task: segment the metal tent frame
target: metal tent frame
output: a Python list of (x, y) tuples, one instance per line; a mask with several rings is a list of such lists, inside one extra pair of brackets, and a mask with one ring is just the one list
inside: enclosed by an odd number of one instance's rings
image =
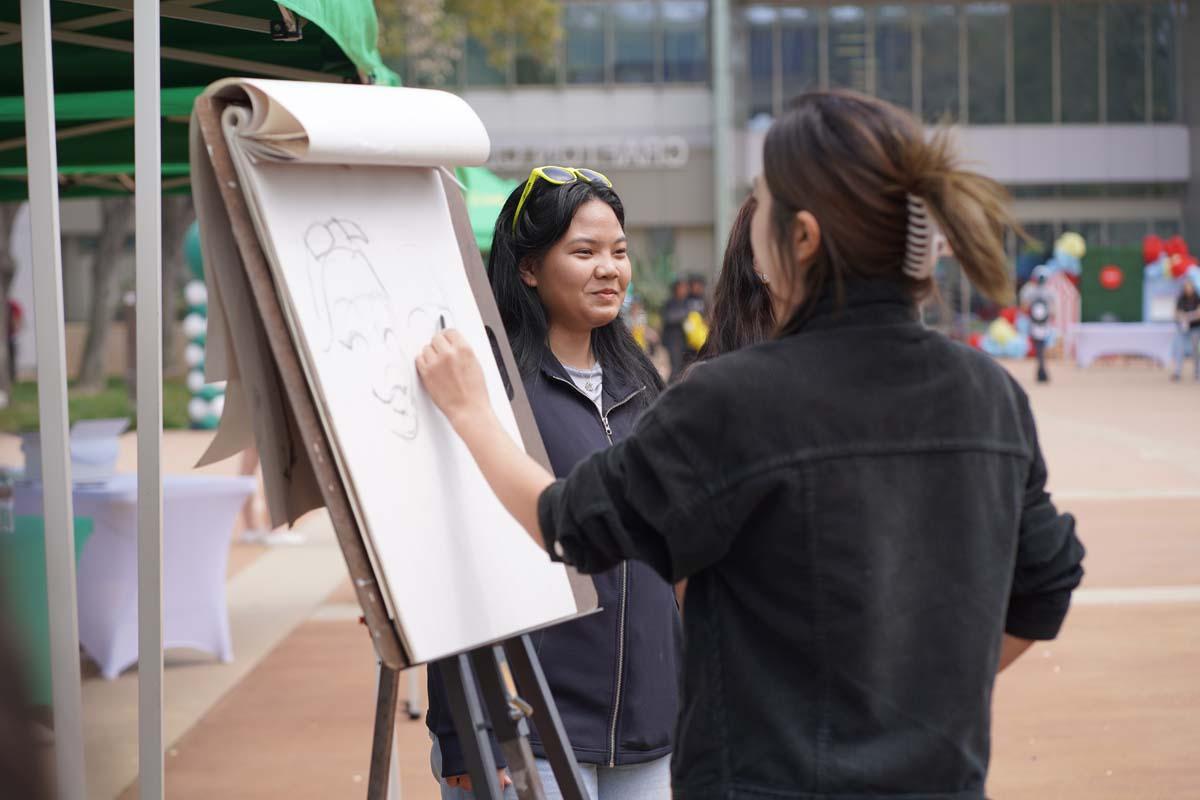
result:
[[(103, 11), (53, 25), (50, 0), (20, 0), (20, 25), (0, 21), (0, 47), (21, 43), (25, 108), (25, 139), (0, 142), (2, 148), (26, 146), (32, 243), (42, 467), (55, 738), (55, 765), (58, 796), (67, 800), (86, 799), (69, 447), (63, 287), (60, 240), (57, 140), (134, 126), (136, 184), (130, 175), (114, 175), (115, 186), (135, 190), (137, 328), (136, 333), (137, 384), (139, 689), (138, 712), (139, 795), (145, 800), (164, 797), (162, 610), (162, 469), (161, 198), (164, 186), (160, 168), (161, 59), (201, 64), (238, 73), (296, 80), (330, 80), (329, 73), (160, 45), (160, 21), (165, 18), (262, 33), (276, 39), (299, 38), (300, 20), (284, 3), (262, 2), (272, 16), (261, 18), (204, 9), (215, 0), (70, 0), (75, 5), (91, 6)], [(75, 126), (58, 133), (56, 129), (52, 42), (133, 54), (134, 117)], [(133, 42), (85, 32), (94, 28), (133, 20)], [(358, 62), (359, 80), (373, 79)]]

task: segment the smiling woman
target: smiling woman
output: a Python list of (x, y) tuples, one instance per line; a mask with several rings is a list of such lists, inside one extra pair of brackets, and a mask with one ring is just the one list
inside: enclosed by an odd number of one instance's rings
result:
[[(578, 462), (628, 436), (641, 413), (660, 392), (661, 379), (618, 316), (631, 275), (622, 204), (606, 177), (591, 170), (546, 166), (532, 170), (528, 180), (511, 194), (497, 221), (487, 273), (554, 473), (564, 477)], [(680, 633), (679, 617), (671, 586), (643, 563), (624, 562), (593, 576), (602, 612), (537, 633), (534, 642), (591, 797), (601, 800), (620, 800), (627, 797), (669, 798), (668, 760), (677, 705), (676, 688)], [(445, 800), (464, 800), (471, 787), (436, 672), (431, 670), (429, 727), (435, 738), (434, 763)], [(531, 741), (549, 798), (557, 795), (535, 728)]]

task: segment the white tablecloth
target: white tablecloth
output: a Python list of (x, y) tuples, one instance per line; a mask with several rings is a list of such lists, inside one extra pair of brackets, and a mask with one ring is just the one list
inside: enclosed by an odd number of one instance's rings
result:
[(1174, 323), (1082, 323), (1073, 329), (1073, 339), (1076, 349), (1076, 357), (1078, 365), (1086, 367), (1102, 356), (1123, 355), (1138, 355), (1154, 359), (1164, 366), (1172, 364), (1174, 346), (1177, 330)]
[[(233, 658), (224, 588), (233, 524), (243, 503), (256, 489), (256, 478), (188, 475), (163, 477), (163, 584), (164, 648), (187, 647), (206, 651), (226, 662)], [(74, 515), (92, 517), (95, 529), (80, 555), (77, 576), (80, 642), (86, 653), (98, 663), (104, 676), (110, 680), (137, 662), (137, 487), (135, 475), (119, 475), (104, 484), (77, 485), (73, 491)], [(42, 493), (39, 485), (17, 485), (14, 500), (17, 514), (42, 515)]]

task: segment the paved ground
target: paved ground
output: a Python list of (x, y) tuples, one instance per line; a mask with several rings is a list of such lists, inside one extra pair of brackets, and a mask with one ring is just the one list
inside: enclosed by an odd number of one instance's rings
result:
[[(1060, 640), (1036, 648), (999, 678), (996, 691), (991, 796), (1024, 800), (1148, 800), (1199, 796), (1200, 761), (1194, 757), (1200, 736), (1200, 439), (1200, 384), (1169, 384), (1164, 372), (1144, 366), (1100, 366), (1084, 372), (1059, 365), (1050, 386), (1029, 386), (1059, 504), (1075, 513), (1088, 550), (1087, 578)], [(175, 743), (168, 756), (167, 789), (172, 800), (199, 798), (358, 798), (365, 792), (375, 675), (372, 654), (347, 585), (340, 587), (261, 659)], [(402, 721), (397, 729), (405, 800), (432, 800), (437, 794), (427, 766), (428, 742), (422, 722)], [(1015, 369), (1024, 382), (1031, 370), (1023, 363)]]

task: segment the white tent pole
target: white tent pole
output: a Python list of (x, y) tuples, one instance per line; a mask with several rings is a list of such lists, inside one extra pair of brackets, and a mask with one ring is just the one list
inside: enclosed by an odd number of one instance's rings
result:
[(49, 0), (21, 0), (22, 47), (30, 216), (31, 220), (36, 342), (48, 606), (51, 642), (51, 663), (57, 796), (66, 800), (82, 800), (86, 798), (75, 567), (73, 512), (69, 456), (65, 330), (62, 277)]
[(159, 0), (135, 0), (134, 15), (136, 290), (136, 317), (138, 498), (139, 758), (139, 797), (143, 800), (161, 800), (164, 796), (162, 610), (162, 473), (161, 469), (162, 415), (161, 188)]

